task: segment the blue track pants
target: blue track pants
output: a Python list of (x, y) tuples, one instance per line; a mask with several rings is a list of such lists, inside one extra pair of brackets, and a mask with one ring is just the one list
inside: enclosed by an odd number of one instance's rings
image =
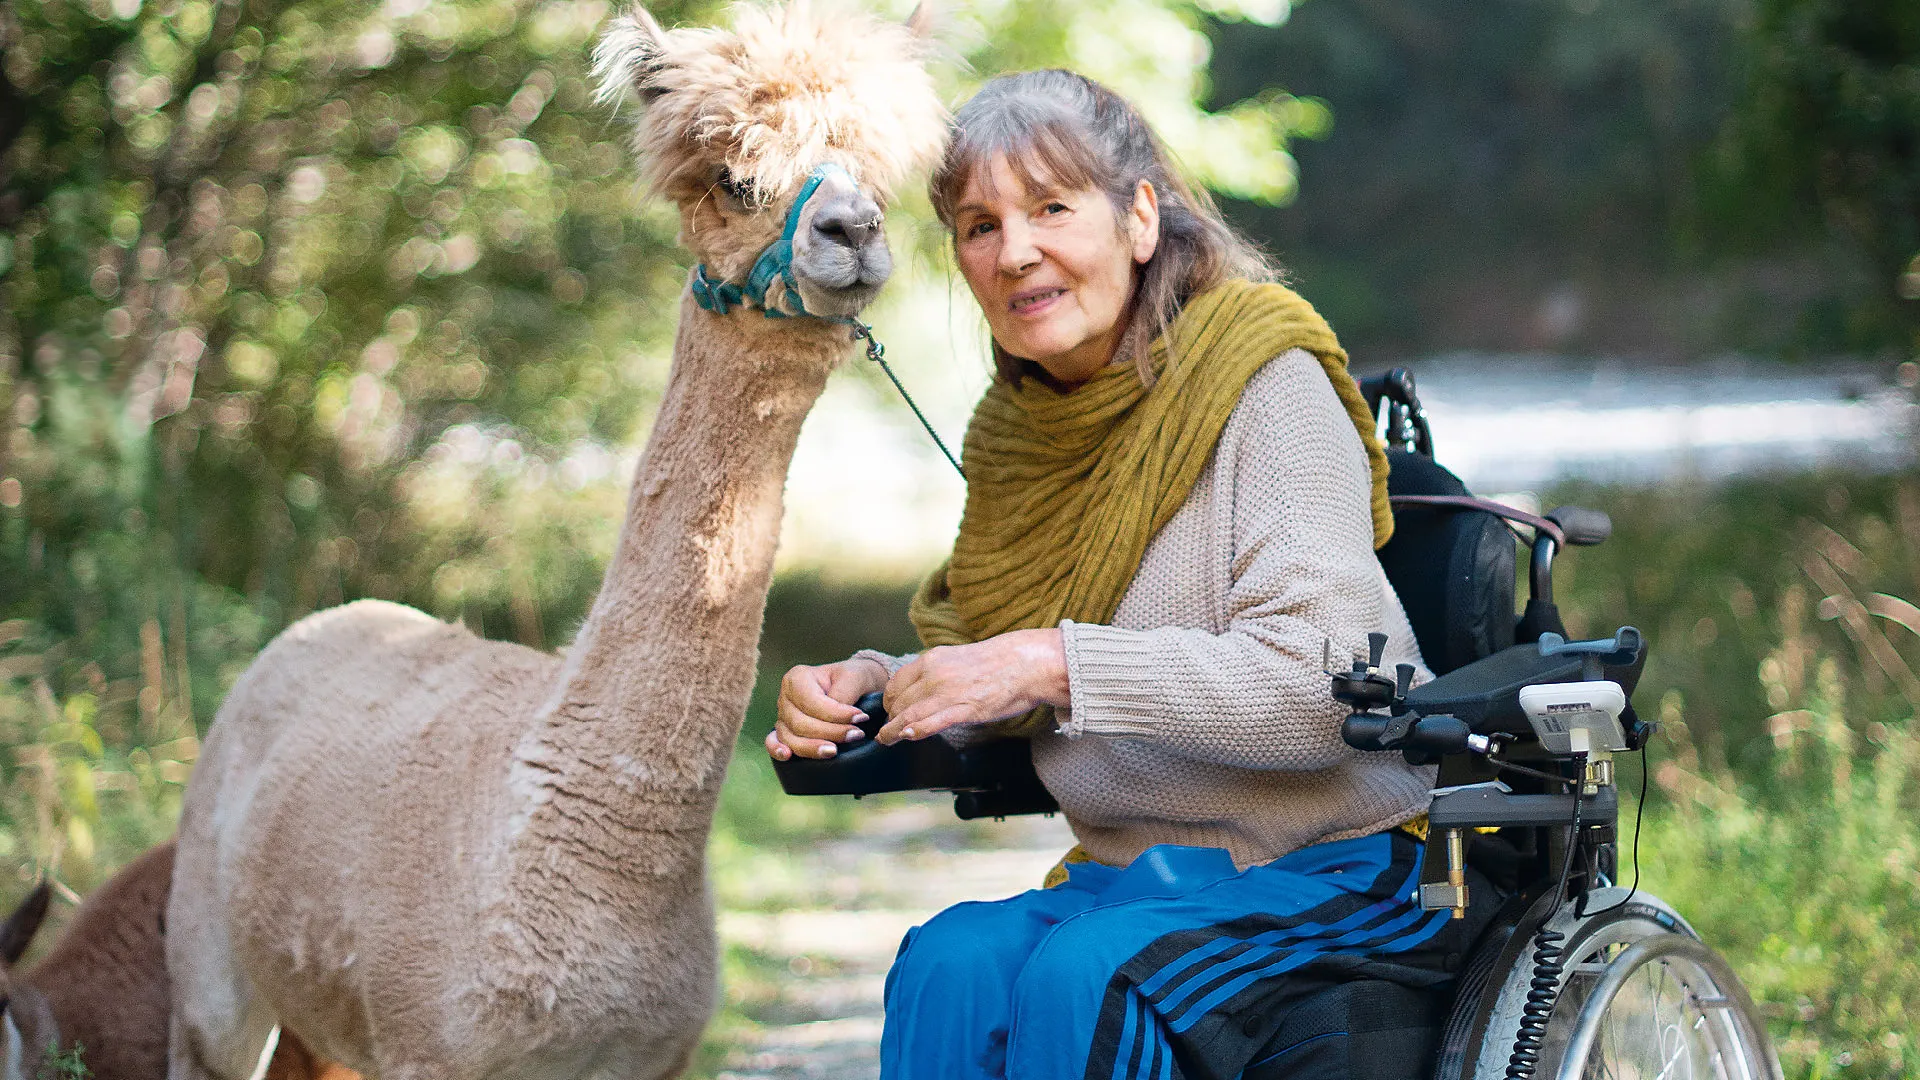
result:
[(1239, 873), (1221, 849), (1156, 846), (1123, 870), (1091, 863), (1071, 865), (1066, 884), (997, 901), (958, 904), (908, 933), (886, 982), (882, 1080), (1207, 1080), (1237, 1077), (1262, 1049), (1278, 1006), (1291, 1006), (1288, 983), (1366, 958), (1406, 952), (1429, 942), (1445, 927), (1446, 912), (1422, 912), (1416, 898), (1422, 848), (1403, 833), (1392, 832), (1316, 845)]

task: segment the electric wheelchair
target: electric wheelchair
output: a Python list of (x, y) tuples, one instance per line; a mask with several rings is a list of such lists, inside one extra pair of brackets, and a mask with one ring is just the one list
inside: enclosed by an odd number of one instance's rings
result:
[[(1360, 383), (1388, 437), (1396, 532), (1378, 556), (1400, 598), (1434, 680), (1413, 688), (1411, 667), (1381, 671), (1385, 635), (1371, 634), (1371, 654), (1330, 675), (1330, 693), (1353, 709), (1341, 731), (1347, 744), (1364, 751), (1402, 753), (1414, 764), (1438, 764), (1438, 779), (1428, 814), (1421, 906), (1451, 912), (1466, 947), (1443, 958), (1429, 981), (1389, 980), (1362, 969), (1292, 1009), (1242, 1080), (1325, 1074), (1398, 1080), (1490, 1080), (1525, 1077), (1778, 1080), (1782, 1073), (1757, 1012), (1731, 969), (1670, 906), (1636, 887), (1620, 886), (1614, 755), (1642, 749), (1654, 731), (1630, 704), (1647, 653), (1643, 637), (1631, 626), (1596, 641), (1568, 641), (1552, 593), (1552, 561), (1564, 547), (1601, 543), (1612, 530), (1606, 514), (1567, 506), (1539, 517), (1478, 499), (1433, 458), (1431, 433), (1408, 371), (1398, 369)], [(825, 761), (796, 758), (774, 765), (785, 791), (795, 795), (864, 794), (913, 789), (949, 790), (963, 820), (1058, 810), (1036, 776), (1025, 740), (1006, 740), (957, 749), (939, 738), (884, 747), (870, 738)], [(1516, 538), (1529, 550), (1527, 602), (1516, 617)], [(885, 720), (878, 694), (861, 701), (870, 737)]]

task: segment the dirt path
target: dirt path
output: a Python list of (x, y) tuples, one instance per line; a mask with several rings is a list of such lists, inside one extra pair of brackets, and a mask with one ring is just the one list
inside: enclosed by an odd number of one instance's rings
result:
[(940, 909), (963, 900), (1002, 898), (1035, 886), (1073, 840), (1060, 819), (1028, 818), (972, 825), (954, 820), (946, 802), (929, 800), (877, 808), (853, 836), (802, 850), (755, 854), (747, 868), (718, 883), (721, 933), (729, 954), (724, 979), (729, 1008), (708, 1039), (720, 1057), (715, 1080), (873, 1080), (877, 1077), (883, 977), (905, 931)]

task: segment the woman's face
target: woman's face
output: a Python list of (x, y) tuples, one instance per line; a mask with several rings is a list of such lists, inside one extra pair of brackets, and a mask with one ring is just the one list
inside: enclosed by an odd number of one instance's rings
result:
[(1112, 360), (1134, 286), (1135, 267), (1151, 258), (1158, 241), (1157, 197), (1150, 183), (1141, 181), (1127, 214), (1117, 214), (1108, 198), (1096, 189), (1066, 190), (1042, 183), (1029, 190), (1003, 157), (997, 157), (970, 177), (955, 208), (956, 258), (998, 344), (1011, 355), (1036, 362), (1055, 379), (1070, 386), (1085, 382)]

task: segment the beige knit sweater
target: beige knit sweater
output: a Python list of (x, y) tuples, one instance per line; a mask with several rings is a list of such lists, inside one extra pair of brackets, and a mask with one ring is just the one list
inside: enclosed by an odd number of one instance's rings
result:
[[(1363, 754), (1344, 745), (1338, 728), (1347, 710), (1329, 696), (1322, 647), (1330, 638), (1336, 665), (1364, 649), (1369, 630), (1389, 634), (1386, 664), (1421, 662), (1409, 624), (1373, 552), (1369, 469), (1359, 438), (1317, 359), (1295, 349), (1268, 363), (1250, 380), (1218, 443), (1214, 458), (1179, 511), (1151, 542), (1110, 626), (1062, 621), (1072, 707), (1061, 711), (1058, 731), (1033, 739), (1035, 767), (1086, 851), (1101, 862), (1124, 866), (1154, 843), (1223, 847), (1243, 869), (1317, 842), (1368, 834), (1410, 820), (1425, 809), (1434, 772), (1409, 766), (1396, 754)], [(912, 659), (866, 651), (893, 671)]]

